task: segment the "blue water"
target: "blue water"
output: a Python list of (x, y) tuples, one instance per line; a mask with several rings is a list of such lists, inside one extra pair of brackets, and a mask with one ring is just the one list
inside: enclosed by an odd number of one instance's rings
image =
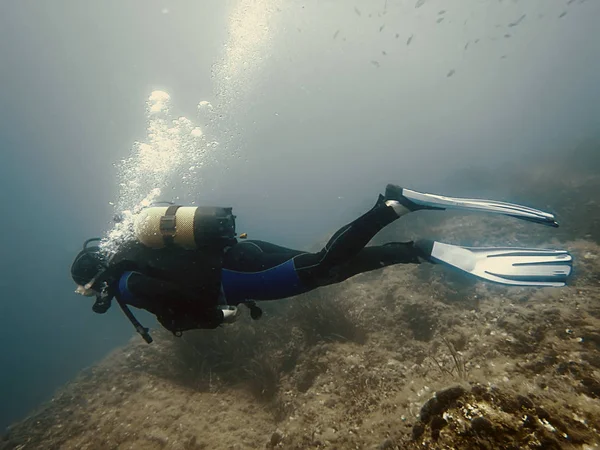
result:
[[(239, 232), (287, 246), (306, 249), (371, 205), (388, 181), (401, 183), (420, 190), (438, 189), (440, 178), (458, 168), (478, 164), (489, 168), (508, 161), (519, 165), (524, 152), (529, 156), (557, 150), (583, 137), (596, 136), (600, 125), (600, 51), (597, 25), (600, 9), (598, 2), (577, 3), (560, 19), (565, 1), (477, 2), (472, 11), (448, 7), (448, 19), (438, 26), (434, 22), (441, 1), (429, 1), (417, 10), (405, 2), (389, 2), (388, 14), (381, 21), (375, 2), (357, 0), (361, 16), (343, 2), (292, 2), (274, 13), (270, 39), (259, 61), (228, 33), (228, 3), (217, 0), (179, 2), (169, 6), (140, 0), (91, 2), (40, 2), (26, 1), (0, 3), (0, 199), (4, 209), (0, 222), (0, 430), (52, 397), (52, 392), (132, 336), (131, 325), (115, 307), (102, 317), (91, 312), (91, 300), (74, 295), (68, 268), (84, 239), (107, 231), (119, 193), (118, 163), (129, 156), (134, 142), (146, 139), (145, 101), (157, 88), (171, 93), (174, 114), (196, 119), (198, 101), (208, 99), (218, 104), (217, 90), (239, 109), (216, 140), (232, 143), (214, 156), (221, 164), (202, 174), (204, 182), (199, 198), (212, 204), (235, 207)], [(261, 65), (249, 86), (221, 85), (214, 80), (213, 65), (222, 56), (225, 43), (241, 45), (238, 62)], [(495, 21), (508, 25), (527, 13), (507, 40)]]

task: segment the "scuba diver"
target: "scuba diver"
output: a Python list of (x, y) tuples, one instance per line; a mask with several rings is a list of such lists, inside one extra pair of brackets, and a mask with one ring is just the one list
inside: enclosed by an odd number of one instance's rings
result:
[(178, 336), (188, 329), (215, 328), (222, 324), (235, 322), (240, 313), (238, 304), (249, 306), (252, 319), (259, 319), (262, 313), (255, 301), (281, 299), (302, 294), (323, 286), (339, 283), (355, 275), (395, 264), (418, 264), (423, 261), (442, 264), (481, 279), (507, 285), (524, 286), (564, 286), (572, 268), (572, 257), (567, 251), (546, 249), (476, 247), (462, 247), (431, 240), (418, 240), (414, 242), (393, 242), (378, 246), (366, 246), (379, 231), (399, 218), (413, 211), (455, 209), (501, 214), (558, 228), (554, 215), (520, 205), (489, 200), (457, 198), (423, 193), (390, 184), (369, 211), (337, 231), (320, 251), (313, 253), (286, 248), (265, 241), (237, 239), (232, 208), (211, 207), (161, 206), (152, 205), (136, 215), (132, 225), (135, 238), (123, 245), (115, 252), (108, 254), (99, 246), (87, 246), (91, 242), (100, 238), (89, 239), (73, 262), (71, 273), (79, 294), (96, 298), (92, 311), (102, 314), (106, 312), (114, 298), (137, 330), (148, 343), (153, 342), (147, 330), (135, 319), (128, 306), (144, 309), (155, 315), (162, 326)]

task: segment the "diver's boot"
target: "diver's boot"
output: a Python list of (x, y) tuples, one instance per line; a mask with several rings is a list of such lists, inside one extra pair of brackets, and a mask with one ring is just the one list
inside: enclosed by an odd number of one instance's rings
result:
[(444, 209), (440, 208), (429, 207), (424, 205), (420, 205), (412, 201), (403, 194), (405, 189), (397, 185), (391, 184), (387, 184), (384, 197), (387, 205), (389, 201), (390, 203), (395, 202), (399, 203), (406, 211), (405, 213), (411, 212), (423, 209)]
[(406, 198), (402, 196), (402, 188), (394, 185), (389, 184), (386, 188), (385, 195), (380, 197), (379, 201), (383, 202), (386, 206), (391, 207), (394, 211), (398, 218), (409, 213), (418, 209), (415, 205), (411, 204)]
[[(406, 263), (420, 264), (422, 258), (423, 259), (428, 260), (428, 255), (422, 251), (419, 247), (418, 248), (412, 240), (407, 242), (389, 242), (382, 245), (386, 252), (378, 255), (378, 262), (381, 267), (393, 264), (408, 264)], [(388, 254), (387, 250), (392, 251)]]
[(402, 205), (410, 211), (414, 211), (424, 209), (434, 210), (457, 209), (469, 211), (502, 214), (520, 219), (543, 224), (555, 227), (559, 226), (553, 214), (525, 206), (504, 202), (482, 199), (461, 198), (451, 197), (434, 194), (423, 193), (400, 187), (396, 185), (388, 184), (386, 188), (385, 199), (389, 201), (396, 200)]
[[(380, 231), (403, 215), (411, 211), (395, 200), (386, 200), (383, 195), (379, 195), (376, 204), (368, 211), (350, 223), (344, 226), (335, 232), (320, 252), (320, 258), (316, 265), (311, 265), (318, 273), (313, 273), (311, 277), (316, 277), (324, 283), (328, 283), (338, 276), (331, 272), (337, 267), (347, 263), (359, 253), (374, 237)], [(300, 260), (304, 257), (299, 255)]]

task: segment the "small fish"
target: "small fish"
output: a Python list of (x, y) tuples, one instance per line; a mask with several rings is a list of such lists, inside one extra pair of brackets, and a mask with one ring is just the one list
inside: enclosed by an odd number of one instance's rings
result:
[(413, 39), (413, 35), (411, 35), (408, 39), (406, 43), (407, 46), (410, 45)]
[(355, 13), (359, 16), (361, 16), (361, 14), (360, 10), (356, 7), (354, 9)]
[(512, 36), (509, 34), (505, 34), (504, 36), (505, 38), (509, 38)]
[(442, 18), (437, 19), (437, 21), (436, 21), (438, 24), (442, 22), (444, 19), (444, 17), (440, 17)]
[(376, 67), (378, 68), (380, 67), (380, 63), (378, 61), (372, 60), (371, 63), (372, 64)]
[(387, 55), (386, 51), (382, 51), (382, 55), (385, 56)]
[(398, 39), (400, 35), (397, 33), (395, 35), (396, 40), (397, 39)]
[(503, 55), (502, 54), (501, 59), (506, 59), (507, 57), (507, 55)]
[(508, 27), (514, 27), (518, 25), (526, 18), (526, 14), (523, 14), (520, 18), (513, 22), (508, 25)]
[(575, 2), (577, 0), (569, 0), (567, 3), (567, 5), (569, 5)]
[(384, 25), (381, 25), (379, 29), (379, 32), (382, 32), (385, 27), (385, 23)]
[(438, 15), (442, 15), (446, 13), (446, 10), (442, 10), (438, 12)]
[(449, 71), (446, 76), (448, 77), (452, 77), (455, 73), (455, 70), (453, 69)]
[(566, 10), (565, 12), (564, 12), (559, 15), (559, 18), (565, 17), (567, 14)]
[(467, 50), (469, 46), (470, 42), (470, 41), (466, 43), (464, 47), (464, 50)]
[(479, 43), (480, 39), (479, 38), (474, 41), (475, 44)]
[(417, 0), (416, 5), (415, 3), (415, 8), (419, 8), (425, 4), (425, 0)]
[(333, 38), (334, 39), (336, 39), (340, 32), (340, 30), (338, 30), (334, 33)]

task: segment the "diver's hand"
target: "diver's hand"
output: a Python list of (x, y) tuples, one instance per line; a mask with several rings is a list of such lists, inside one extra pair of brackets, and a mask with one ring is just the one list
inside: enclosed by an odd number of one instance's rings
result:
[(100, 292), (96, 297), (96, 301), (92, 307), (93, 311), (99, 314), (103, 314), (110, 308), (113, 295), (107, 283), (103, 283)]
[(106, 313), (106, 311), (110, 308), (111, 304), (111, 300), (112, 299), (108, 298), (97, 297), (97, 301), (93, 304), (92, 309), (95, 313), (102, 314)]

